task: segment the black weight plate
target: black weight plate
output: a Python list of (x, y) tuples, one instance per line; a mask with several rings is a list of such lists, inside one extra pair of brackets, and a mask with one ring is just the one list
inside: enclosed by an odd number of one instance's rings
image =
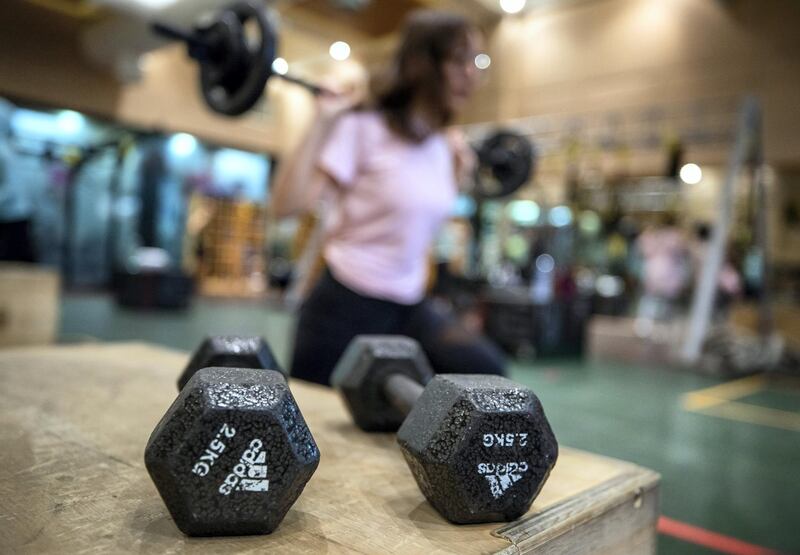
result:
[(483, 198), (497, 198), (510, 195), (527, 182), (533, 172), (535, 163), (534, 149), (531, 143), (526, 137), (508, 130), (498, 130), (485, 139), (477, 149), (478, 165), (475, 176), (475, 191), (477, 196)]
[(221, 87), (227, 91), (237, 90), (241, 87), (247, 75), (250, 61), (244, 37), (244, 31), (242, 23), (234, 12), (225, 10), (211, 24), (201, 29), (197, 29), (196, 33), (207, 45), (204, 56), (199, 58), (201, 71), (206, 78), (206, 82), (214, 87)]
[[(215, 112), (230, 116), (238, 116), (248, 111), (257, 103), (263, 92), (271, 72), (271, 66), (275, 56), (277, 38), (265, 8), (252, 2), (243, 1), (234, 3), (223, 10), (217, 19), (207, 29), (207, 33), (216, 33), (222, 35), (214, 37), (218, 51), (213, 52), (209, 60), (201, 62), (200, 77), (202, 95), (209, 107)], [(249, 22), (256, 26), (258, 38), (255, 44), (249, 44), (244, 28)]]

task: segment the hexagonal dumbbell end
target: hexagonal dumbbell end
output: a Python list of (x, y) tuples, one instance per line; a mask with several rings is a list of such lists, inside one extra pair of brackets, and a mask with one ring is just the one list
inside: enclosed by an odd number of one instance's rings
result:
[(530, 390), (500, 376), (468, 375), (437, 375), (427, 386), (398, 432), (397, 439), (408, 464), (421, 490), (430, 503), (446, 518), (453, 523), (476, 523), (514, 520), (526, 512), (541, 489), (557, 459), (558, 445), (538, 398)]
[(364, 431), (397, 431), (406, 416), (403, 412), (391, 404), (384, 392), (384, 386), (388, 376), (397, 373), (405, 375), (424, 386), (434, 375), (419, 344), (413, 339), (401, 336), (363, 335), (353, 339), (338, 362), (332, 374), (331, 383), (340, 391), (355, 422)]
[(196, 536), (262, 534), (273, 532), (298, 497), (320, 462), (318, 448), (282, 375), (278, 372), (260, 369), (204, 368), (194, 375), (153, 431), (145, 451), (145, 462), (147, 469), (178, 528), (186, 534)]
[(265, 340), (258, 336), (208, 336), (195, 352), (178, 380), (178, 389), (181, 390), (195, 373), (202, 368), (211, 367), (244, 368), (259, 368), (275, 370), (286, 376), (286, 372), (281, 368)]

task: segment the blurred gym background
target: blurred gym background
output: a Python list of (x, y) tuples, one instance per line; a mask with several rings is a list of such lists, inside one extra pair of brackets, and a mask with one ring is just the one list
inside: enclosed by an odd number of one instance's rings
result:
[[(800, 340), (800, 4), (786, 0), (274, 0), (281, 43), (273, 69), (339, 87), (362, 87), (391, 51), (400, 21), (415, 8), (434, 7), (466, 13), (484, 29), (487, 50), (475, 60), (484, 82), (459, 125), (475, 145), (497, 128), (512, 129), (532, 141), (537, 167), (526, 185), (505, 198), (462, 195), (431, 256), (431, 291), (469, 326), (490, 335), (513, 359), (512, 376), (538, 391), (562, 443), (646, 465), (663, 473), (663, 515), (782, 552), (799, 552), (796, 467), (800, 464), (800, 371), (796, 354)], [(316, 238), (314, 218), (277, 222), (268, 219), (271, 177), (282, 156), (298, 142), (314, 113), (314, 97), (296, 85), (271, 79), (258, 106), (239, 119), (214, 115), (199, 97), (196, 68), (180, 44), (163, 43), (147, 27), (155, 17), (186, 26), (228, 0), (4, 0), (0, 13), (0, 346), (114, 340), (150, 341), (189, 351), (207, 333), (263, 333), (285, 363), (301, 279)], [(668, 522), (661, 525), (663, 553), (714, 553), (680, 536)], [(706, 281), (711, 303), (699, 292)], [(704, 269), (716, 256), (718, 268)]]

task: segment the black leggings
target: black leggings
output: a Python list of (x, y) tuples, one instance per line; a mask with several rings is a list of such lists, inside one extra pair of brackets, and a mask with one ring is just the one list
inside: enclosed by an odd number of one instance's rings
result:
[(341, 284), (326, 270), (300, 309), (290, 373), (296, 378), (327, 385), (334, 367), (348, 344), (358, 334), (398, 334), (412, 337), (420, 343), (436, 373), (504, 374), (505, 360), (499, 349), (485, 337), (466, 332), (450, 315), (448, 310), (436, 306), (429, 298), (415, 305), (405, 305), (360, 295)]

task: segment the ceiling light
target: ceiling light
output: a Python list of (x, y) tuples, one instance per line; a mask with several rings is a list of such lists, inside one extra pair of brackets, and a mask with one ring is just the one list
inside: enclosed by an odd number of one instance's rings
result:
[(518, 13), (523, 10), (526, 4), (526, 0), (499, 0), (500, 8), (505, 12), (509, 14), (514, 14)]
[(178, 158), (182, 158), (187, 157), (193, 154), (198, 145), (197, 140), (192, 135), (185, 133), (178, 133), (171, 137), (168, 142), (168, 149), (171, 154)]
[(281, 75), (285, 75), (288, 71), (289, 66), (287, 61), (283, 57), (278, 57), (273, 60), (272, 66), (272, 71), (277, 74)]
[(349, 58), (351, 51), (350, 45), (343, 41), (337, 41), (330, 45), (329, 52), (330, 56), (335, 60), (339, 61), (343, 61)]
[(491, 64), (491, 60), (490, 56), (484, 53), (479, 53), (475, 58), (474, 62), (477, 68), (483, 70), (488, 68)]
[(699, 165), (693, 163), (689, 163), (682, 166), (679, 173), (681, 180), (685, 183), (690, 185), (694, 185), (698, 183), (702, 180), (702, 171)]
[(56, 120), (59, 130), (67, 134), (75, 134), (82, 130), (85, 124), (85, 118), (79, 113), (69, 110), (64, 110), (57, 114)]

